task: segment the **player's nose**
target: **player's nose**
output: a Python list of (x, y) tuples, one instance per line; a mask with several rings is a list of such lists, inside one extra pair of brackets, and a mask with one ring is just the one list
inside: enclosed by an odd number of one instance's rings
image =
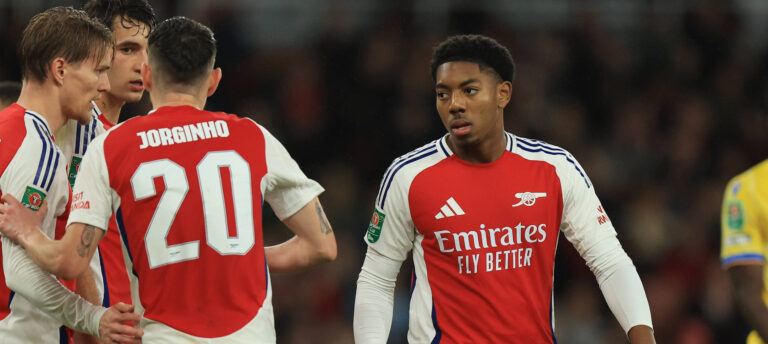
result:
[(148, 63), (148, 56), (147, 51), (148, 50), (144, 49), (139, 52), (138, 57), (139, 57), (135, 62), (133, 66), (133, 70), (136, 72), (140, 73), (141, 71), (141, 66), (146, 63)]
[(451, 100), (449, 108), (450, 113), (462, 113), (465, 111), (466, 105), (464, 97), (462, 95), (454, 93), (451, 97)]
[(107, 75), (107, 73), (102, 73), (99, 78), (99, 81), (97, 87), (98, 92), (105, 92), (109, 91), (111, 87)]

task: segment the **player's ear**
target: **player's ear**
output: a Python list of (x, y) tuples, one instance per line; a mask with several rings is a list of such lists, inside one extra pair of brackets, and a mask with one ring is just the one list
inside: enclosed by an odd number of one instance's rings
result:
[(49, 68), (48, 72), (54, 84), (59, 85), (63, 84), (63, 81), (68, 65), (67, 61), (61, 57), (57, 57), (49, 64)]
[(510, 81), (504, 81), (499, 83), (497, 87), (497, 96), (498, 106), (503, 109), (509, 103), (513, 89), (512, 85)]
[(153, 85), (151, 80), (152, 72), (150, 67), (148, 63), (143, 63), (141, 67), (141, 71), (142, 81), (144, 87), (149, 93), (151, 90)]
[(222, 72), (221, 68), (216, 68), (209, 74), (208, 81), (207, 96), (211, 96), (215, 92), (218, 87), (222, 77)]

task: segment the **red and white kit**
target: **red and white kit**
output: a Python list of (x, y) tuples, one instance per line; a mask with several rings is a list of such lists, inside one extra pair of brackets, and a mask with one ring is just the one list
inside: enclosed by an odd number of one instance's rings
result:
[[(67, 342), (67, 336), (61, 323), (71, 323), (76, 330), (95, 334), (104, 309), (94, 306), (68, 290), (52, 275), (44, 272), (29, 258), (23, 248), (4, 238), (2, 242), (2, 266), (4, 271), (0, 278), (0, 343), (54, 343)], [(25, 109), (16, 103), (0, 112), (0, 191), (12, 195), (29, 208), (37, 210), (45, 200), (49, 209), (42, 225), (42, 230), (48, 237), (54, 238), (56, 223), (67, 217), (70, 191), (65, 168), (66, 164), (63, 154), (55, 143), (48, 123), (43, 116)]]
[(393, 286), (400, 265), (412, 250), (414, 266), (411, 288), (408, 341), (414, 343), (555, 343), (552, 296), (555, 255), (560, 231), (576, 247), (596, 274), (599, 282), (606, 277), (603, 272), (625, 264), (634, 268), (616, 239), (616, 232), (604, 211), (585, 172), (571, 154), (558, 147), (506, 133), (507, 149), (498, 160), (485, 164), (469, 163), (455, 156), (448, 147), (445, 136), (395, 160), (386, 173), (380, 187), (374, 215), (365, 237), (370, 249), (361, 273), (356, 304), (356, 339), (364, 344), (378, 342), (383, 334), (366, 326), (376, 319), (391, 318), (391, 305), (387, 313), (381, 305), (391, 304), (391, 291), (373, 286)]
[[(131, 304), (130, 284), (128, 274), (123, 259), (119, 233), (114, 216), (110, 221), (108, 232), (100, 242), (90, 266), (93, 273), (102, 306), (109, 307), (119, 302)], [(60, 130), (56, 132), (57, 141), (68, 163), (67, 169), (69, 182), (73, 186), (83, 157), (91, 142), (97, 137), (101, 135), (114, 126), (101, 112), (96, 103), (93, 101), (92, 119), (88, 124), (82, 125), (73, 120), (69, 120)], [(57, 238), (64, 234), (57, 231)], [(65, 225), (67, 219), (63, 219)]]
[(160, 107), (146, 116), (134, 118), (116, 126), (92, 142), (82, 162), (75, 185), (69, 223), (79, 222), (105, 229), (114, 212), (122, 240), (125, 262), (130, 273), (134, 303), (143, 313), (144, 341), (185, 342), (199, 338), (215, 338), (227, 343), (275, 343), (270, 282), (265, 258), (261, 226), (263, 202), (267, 201), (281, 220), (292, 215), (323, 191), (319, 184), (307, 178), (281, 144), (261, 126), (250, 120), (227, 114), (202, 111), (189, 106)]

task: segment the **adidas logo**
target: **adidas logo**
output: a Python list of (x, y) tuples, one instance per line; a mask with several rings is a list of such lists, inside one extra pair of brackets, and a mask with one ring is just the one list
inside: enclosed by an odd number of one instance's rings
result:
[(455, 216), (464, 215), (465, 213), (463, 210), (454, 199), (453, 196), (446, 201), (447, 204), (443, 205), (438, 213), (435, 215), (435, 219), (442, 219), (442, 218)]

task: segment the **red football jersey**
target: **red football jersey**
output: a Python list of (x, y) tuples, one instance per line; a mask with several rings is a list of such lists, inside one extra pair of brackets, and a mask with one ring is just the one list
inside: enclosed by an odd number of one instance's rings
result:
[[(139, 292), (137, 305), (144, 309), (144, 317), (197, 337), (214, 338), (231, 334), (255, 319), (263, 304), (270, 302), (269, 283), (262, 238), (261, 219), (263, 200), (268, 202), (281, 220), (293, 214), (323, 191), (317, 183), (307, 178), (275, 138), (255, 122), (232, 115), (202, 111), (189, 106), (162, 107), (146, 116), (136, 117), (116, 126), (92, 142), (83, 160), (75, 186), (69, 223), (81, 222), (105, 229), (114, 213), (125, 252), (127, 268)], [(271, 313), (264, 321), (273, 321)]]
[[(107, 232), (104, 237), (99, 243), (99, 250), (101, 261), (101, 265), (104, 288), (104, 295), (102, 304), (106, 307), (113, 305), (120, 302), (128, 304), (132, 304), (128, 272), (125, 266), (119, 232), (114, 214), (110, 219)], [(108, 130), (114, 126), (102, 113), (98, 112), (98, 120), (102, 123), (104, 130)], [(94, 111), (98, 111), (96, 107)]]
[(469, 163), (453, 155), (443, 137), (396, 160), (387, 171), (381, 184), (373, 218), (366, 234), (366, 243), (379, 253), (397, 261), (403, 261), (410, 250), (413, 254), (414, 272), (410, 310), (409, 342), (476, 343), (554, 343), (552, 292), (555, 254), (560, 230), (581, 252), (590, 245), (616, 233), (609, 221), (601, 221), (602, 209), (590, 182), (581, 167), (571, 155), (561, 148), (507, 134), (507, 151), (496, 161), (485, 164)]

